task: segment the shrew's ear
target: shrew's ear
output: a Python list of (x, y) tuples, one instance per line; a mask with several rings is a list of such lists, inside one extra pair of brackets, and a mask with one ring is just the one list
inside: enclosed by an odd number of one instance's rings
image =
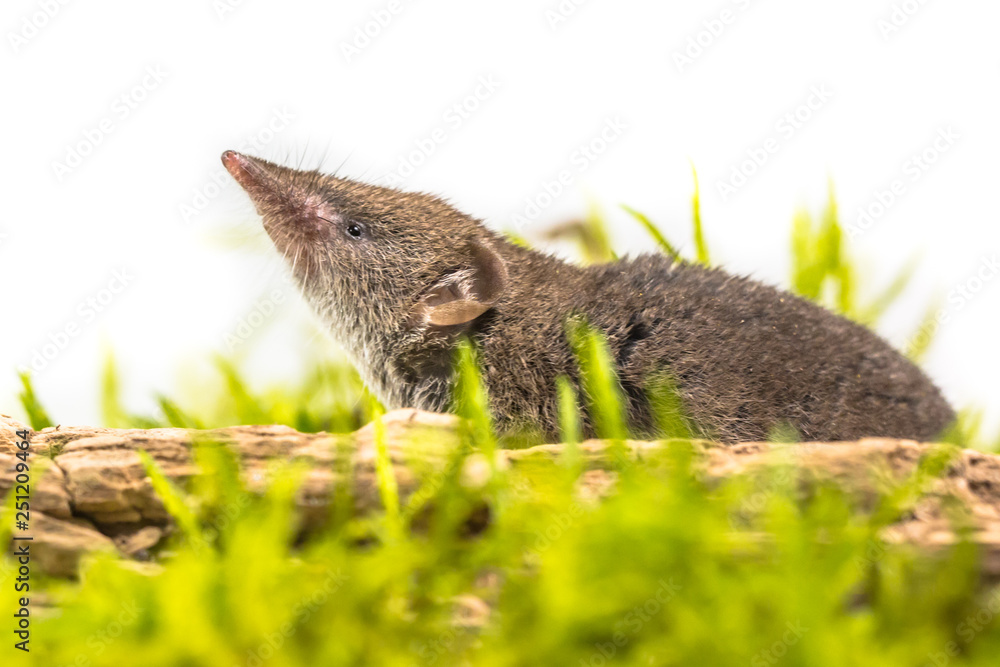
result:
[(469, 261), (467, 265), (447, 274), (428, 290), (411, 311), (409, 321), (411, 325), (426, 324), (437, 327), (442, 327), (469, 324), (492, 307), (504, 292), (507, 282), (507, 271), (504, 261), (493, 249), (478, 241), (469, 244)]

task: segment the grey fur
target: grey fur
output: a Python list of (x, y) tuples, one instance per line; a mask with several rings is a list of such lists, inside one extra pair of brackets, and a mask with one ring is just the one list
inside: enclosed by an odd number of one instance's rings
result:
[[(791, 294), (717, 269), (675, 263), (665, 256), (651, 255), (583, 268), (511, 243), (437, 197), (369, 185), (341, 178), (287, 168), (227, 151), (222, 161), (251, 197), (275, 245), (287, 259), (301, 291), (354, 362), (367, 385), (388, 408), (411, 407), (444, 412), (450, 407), (453, 349), (461, 333), (477, 342), (494, 419), (502, 431), (536, 424), (549, 439), (557, 436), (556, 376), (563, 374), (577, 382), (577, 367), (565, 334), (566, 317), (580, 314), (605, 336), (616, 362), (632, 429), (645, 435), (655, 430), (646, 395), (650, 380), (668, 372), (698, 433), (724, 442), (760, 440), (778, 426), (791, 425), (807, 440), (851, 440), (869, 435), (932, 440), (955, 419), (953, 411), (926, 375), (871, 331)], [(361, 229), (360, 239), (347, 232), (352, 224)]]

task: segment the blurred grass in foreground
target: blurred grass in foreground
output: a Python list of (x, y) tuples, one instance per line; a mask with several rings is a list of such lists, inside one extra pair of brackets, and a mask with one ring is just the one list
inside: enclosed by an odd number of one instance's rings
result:
[[(496, 443), (472, 346), (461, 347), (455, 407), (467, 420), (460, 445), (440, 471), (423, 471), (417, 499), (400, 499), (385, 452), (378, 453), (378, 489), (385, 511), (353, 519), (350, 484), (337, 488), (325, 527), (301, 542), (293, 502), (302, 474), (297, 467), (276, 461), (264, 497), (247, 493), (231, 453), (207, 441), (196, 446), (196, 460), (205, 474), (176, 489), (145, 456), (149, 477), (176, 521), (179, 530), (154, 563), (135, 563), (104, 555), (88, 560), (79, 582), (39, 582), (56, 610), (34, 609), (31, 665), (276, 665), (677, 665), (824, 666), (995, 665), (1000, 651), (1000, 590), (983, 589), (976, 546), (964, 540), (931, 556), (882, 541), (880, 530), (913, 511), (928, 483), (943, 471), (955, 448), (945, 445), (926, 458), (912, 477), (860, 498), (823, 484), (806, 494), (793, 466), (774, 466), (708, 486), (696, 478), (697, 450), (668, 381), (656, 399), (661, 424), (678, 436), (639, 462), (624, 458), (620, 395), (600, 338), (581, 328), (573, 338), (586, 394), (578, 397), (567, 382), (559, 382), (566, 455), (556, 460), (541, 456), (505, 470), (492, 463)], [(380, 413), (349, 366), (320, 360), (301, 386), (253, 391), (232, 359), (216, 359), (217, 383), (182, 401), (160, 397), (160, 416), (131, 415), (123, 406), (119, 374), (110, 355), (103, 376), (102, 404), (107, 425), (211, 427), (241, 423), (284, 423), (304, 431), (350, 431)], [(847, 257), (832, 198), (818, 225), (802, 213), (796, 220), (793, 245), (795, 290), (862, 321), (875, 322), (906, 284), (904, 275), (870, 301), (861, 303), (854, 261)], [(577, 494), (583, 466), (578, 446), (581, 404), (599, 418), (602, 432), (614, 441), (608, 463), (616, 475), (616, 493), (597, 503)], [(986, 447), (976, 415), (967, 411), (949, 441)], [(614, 256), (605, 234), (585, 232), (577, 232), (593, 258)], [(50, 420), (25, 377), (24, 406), (37, 428)], [(469, 457), (488, 460), (486, 480), (471, 481), (460, 473)], [(696, 261), (708, 264), (710, 257), (694, 198)], [(487, 505), (492, 524), (470, 536), (469, 515)], [(665, 248), (675, 248), (647, 217), (632, 211)], [(10, 604), (12, 563), (0, 571)], [(487, 615), (469, 596), (484, 600), (493, 610)], [(595, 208), (588, 224), (605, 225)], [(962, 512), (953, 508), (960, 534)]]
[[(419, 512), (400, 507), (391, 464), (383, 452), (377, 454), (378, 490), (386, 511), (352, 519), (349, 484), (337, 489), (324, 528), (299, 541), (294, 499), (303, 475), (297, 466), (276, 460), (264, 496), (247, 493), (230, 450), (211, 442), (198, 442), (194, 458), (204, 473), (179, 490), (146, 455), (142, 462), (179, 529), (155, 563), (133, 563), (105, 554), (88, 559), (79, 582), (49, 582), (45, 589), (59, 612), (35, 613), (31, 658), (38, 665), (282, 665), (733, 665), (888, 666), (934, 664), (995, 665), (1000, 639), (1000, 590), (982, 590), (976, 546), (964, 540), (930, 555), (882, 541), (880, 530), (912, 512), (930, 483), (945, 470), (956, 449), (944, 444), (925, 457), (911, 477), (855, 497), (831, 485), (811, 484), (806, 494), (794, 466), (775, 465), (709, 485), (697, 479), (698, 442), (666, 439), (661, 450), (632, 461), (613, 445), (608, 462), (616, 472), (615, 493), (600, 502), (578, 494), (582, 471), (575, 447), (562, 458), (534, 457), (505, 470), (491, 464), (476, 480), (459, 473), (471, 456), (492, 461), (493, 435), (471, 347), (462, 346), (456, 404), (469, 423), (443, 469), (421, 471)], [(613, 367), (596, 339), (584, 330), (577, 345), (589, 410), (602, 414), (608, 435), (621, 433)], [(571, 435), (580, 405), (564, 392), (562, 423)], [(479, 529), (469, 519), (483, 506), (489, 507), (490, 525)], [(951, 508), (961, 536), (961, 511)]]

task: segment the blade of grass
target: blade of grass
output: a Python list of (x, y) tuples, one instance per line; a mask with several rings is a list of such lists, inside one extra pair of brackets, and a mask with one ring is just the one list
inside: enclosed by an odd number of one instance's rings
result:
[(532, 246), (530, 242), (522, 235), (512, 230), (504, 231), (504, 234), (510, 242), (524, 248), (531, 248)]
[(770, 428), (766, 437), (766, 441), (770, 443), (781, 444), (793, 444), (801, 442), (802, 438), (799, 432), (792, 424), (782, 421)]
[(216, 359), (216, 365), (222, 374), (229, 391), (229, 396), (233, 402), (240, 424), (265, 424), (271, 421), (257, 401), (251, 394), (233, 362), (218, 355)]
[(383, 422), (384, 409), (376, 399), (371, 397), (371, 410), (373, 417), (376, 473), (379, 492), (381, 500), (385, 509), (385, 519), (387, 532), (391, 540), (398, 540), (403, 536), (403, 530), (400, 515), (400, 506), (397, 482), (387, 443), (385, 426)]
[(618, 258), (611, 244), (607, 229), (605, 217), (600, 207), (594, 200), (588, 205), (588, 211), (584, 220), (585, 228), (584, 240), (586, 249), (589, 253), (588, 260), (592, 263), (598, 263), (617, 260)]
[(664, 374), (650, 380), (648, 384), (648, 396), (655, 420), (659, 436), (664, 439), (693, 439), (695, 435), (689, 419), (686, 415), (683, 405), (683, 400), (675, 382), (669, 375)]
[(624, 443), (627, 433), (624, 411), (624, 398), (605, 338), (588, 324), (578, 320), (567, 322), (567, 334), (579, 366), (583, 389), (596, 435), (600, 438), (610, 440), (611, 454), (622, 468), (628, 464)]
[(574, 479), (578, 476), (581, 466), (581, 454), (579, 444), (581, 437), (581, 428), (578, 399), (571, 383), (567, 377), (561, 375), (556, 378), (556, 382), (559, 404), (559, 418), (561, 439), (564, 446), (563, 463)]
[(664, 252), (675, 260), (680, 262), (684, 261), (676, 249), (666, 238), (654, 223), (644, 214), (626, 205), (622, 205), (623, 209), (637, 220), (654, 240), (661, 249)]
[(200, 433), (194, 433), (192, 439), (193, 458), (200, 473), (192, 478), (191, 493), (202, 500), (202, 510), (207, 509), (228, 516), (248, 504), (247, 492), (240, 478), (240, 465), (236, 456), (225, 444)]
[(459, 343), (456, 353), (457, 375), (454, 392), (455, 412), (464, 419), (469, 430), (468, 434), (472, 445), (480, 449), (493, 464), (495, 457), (496, 443), (494, 437), (486, 387), (481, 375), (477, 354), (471, 342), (464, 338)]
[(115, 358), (109, 346), (105, 351), (105, 357), (102, 371), (101, 394), (101, 409), (102, 419), (105, 425), (110, 428), (127, 428), (131, 426), (131, 421), (121, 402), (120, 393), (120, 379)]
[(28, 417), (32, 429), (37, 431), (54, 425), (47, 412), (36, 396), (29, 371), (23, 371), (18, 373), (23, 388), (19, 395), (20, 401)]
[(824, 276), (817, 261), (812, 218), (806, 210), (800, 208), (793, 218), (791, 242), (792, 258), (792, 275), (791, 282), (793, 291), (806, 298), (814, 301), (818, 299)]
[(828, 181), (828, 202), (824, 211), (823, 222), (822, 250), (824, 259), (824, 273), (830, 278), (835, 290), (836, 306), (841, 314), (850, 314), (855, 312), (853, 269), (847, 260), (844, 242), (844, 234), (839, 219), (839, 211), (832, 179)]
[(927, 309), (915, 331), (908, 339), (903, 351), (906, 357), (918, 365), (923, 361), (930, 347), (936, 338), (939, 325), (938, 319), (941, 308), (939, 300), (935, 300)]
[(166, 510), (175, 520), (183, 536), (194, 549), (204, 549), (207, 545), (196, 515), (187, 502), (184, 495), (163, 472), (159, 465), (151, 455), (144, 450), (137, 450), (137, 454), (142, 464), (146, 474), (150, 479), (153, 488)]
[(694, 193), (692, 199), (692, 215), (694, 242), (695, 242), (697, 262), (705, 266), (710, 266), (710, 258), (708, 249), (704, 234), (701, 215), (700, 204), (700, 189), (698, 177), (696, 169), (692, 162), (691, 166), (694, 183)]
[(617, 258), (611, 246), (607, 232), (604, 217), (597, 203), (591, 202), (588, 207), (588, 211), (584, 218), (570, 221), (547, 230), (544, 236), (545, 240), (566, 241), (574, 243), (577, 247), (585, 263), (592, 264), (613, 261)]
[(891, 305), (896, 302), (911, 281), (918, 264), (916, 259), (911, 259), (895, 277), (886, 288), (876, 295), (870, 303), (860, 311), (857, 318), (861, 323), (871, 326), (878, 322)]
[(158, 397), (158, 403), (170, 426), (178, 428), (197, 429), (203, 429), (206, 427), (198, 419), (186, 413), (182, 410), (171, 400), (162, 395)]

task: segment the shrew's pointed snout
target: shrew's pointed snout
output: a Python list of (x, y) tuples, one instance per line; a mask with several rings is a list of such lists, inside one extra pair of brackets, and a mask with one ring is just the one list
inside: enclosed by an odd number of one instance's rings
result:
[(233, 150), (227, 150), (222, 153), (221, 159), (224, 165), (232, 173), (239, 165), (239, 161), (245, 157)]
[(221, 160), (224, 166), (237, 182), (248, 194), (260, 214), (268, 207), (287, 205), (289, 172), (293, 171), (278, 166), (266, 161), (231, 150), (222, 153)]
[(263, 219), (264, 228), (280, 246), (285, 243), (290, 229), (301, 238), (314, 238), (315, 233), (328, 228), (329, 222), (323, 218), (320, 211), (321, 199), (310, 187), (308, 183), (302, 183), (302, 172), (228, 149), (221, 156), (222, 164), (249, 196), (257, 212)]
[(256, 159), (228, 149), (222, 154), (221, 159), (224, 166), (234, 178), (249, 194), (254, 195), (254, 191), (262, 187), (264, 174), (262, 167)]

